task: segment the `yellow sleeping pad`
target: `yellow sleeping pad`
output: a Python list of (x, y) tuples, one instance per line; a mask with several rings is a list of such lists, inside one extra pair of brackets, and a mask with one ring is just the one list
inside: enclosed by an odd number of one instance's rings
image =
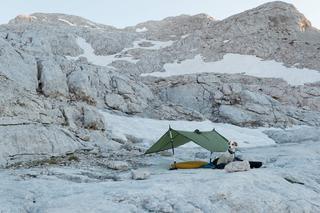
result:
[(171, 163), (171, 168), (174, 169), (174, 168), (179, 169), (191, 169), (200, 168), (205, 165), (209, 163), (208, 162), (202, 161), (187, 161), (185, 162), (181, 162), (174, 164), (176, 165), (172, 164)]

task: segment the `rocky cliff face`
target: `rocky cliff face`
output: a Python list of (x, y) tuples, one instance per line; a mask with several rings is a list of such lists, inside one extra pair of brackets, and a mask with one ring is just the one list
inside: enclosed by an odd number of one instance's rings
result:
[[(296, 10), (294, 6), (281, 2), (272, 2), (230, 17), (219, 22), (211, 24), (204, 36), (203, 42), (208, 48), (204, 48), (209, 56), (212, 51), (228, 52), (255, 55), (265, 59), (273, 59), (284, 63), (289, 66), (299, 63), (299, 67), (306, 67), (319, 70), (319, 63), (316, 59), (320, 49), (319, 30), (312, 27), (310, 22), (301, 13)], [(217, 35), (223, 39), (231, 40), (222, 46), (217, 39)]]

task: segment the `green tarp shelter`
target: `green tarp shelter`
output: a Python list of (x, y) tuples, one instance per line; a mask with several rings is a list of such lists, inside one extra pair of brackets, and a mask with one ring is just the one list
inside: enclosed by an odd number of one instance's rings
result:
[(189, 131), (185, 131), (175, 130), (169, 127), (169, 130), (154, 144), (144, 153), (147, 154), (154, 153), (165, 150), (172, 149), (174, 155), (174, 148), (178, 147), (187, 143), (191, 141), (208, 150), (211, 152), (223, 152), (227, 151), (228, 147), (228, 140), (216, 131), (216, 130), (200, 132), (198, 129), (193, 132)]

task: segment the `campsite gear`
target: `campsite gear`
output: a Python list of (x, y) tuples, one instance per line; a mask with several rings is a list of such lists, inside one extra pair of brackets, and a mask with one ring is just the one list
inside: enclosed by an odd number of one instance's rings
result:
[(171, 168), (174, 169), (189, 169), (204, 168), (202, 167), (208, 165), (208, 162), (202, 161), (187, 161), (185, 162), (181, 162), (173, 164), (171, 164)]
[(227, 151), (228, 147), (228, 140), (220, 134), (214, 129), (212, 131), (208, 131), (202, 132), (197, 129), (193, 132), (189, 131), (174, 130), (169, 125), (169, 130), (154, 144), (144, 153), (149, 154), (166, 150), (172, 149), (174, 165), (177, 163), (174, 156), (174, 148), (178, 147), (187, 143), (191, 141), (208, 150), (211, 152), (223, 152)]
[(212, 163), (212, 158), (213, 152), (211, 150), (210, 155), (209, 163)]
[(208, 163), (205, 165), (200, 168), (202, 168), (215, 169), (216, 167), (217, 166), (212, 163), (214, 162), (209, 162), (211, 163)]
[[(259, 168), (264, 164), (262, 162), (258, 161), (249, 161), (250, 166), (251, 170), (253, 168)], [(243, 161), (243, 160), (237, 157), (236, 156), (234, 161)]]
[[(223, 163), (218, 165), (216, 164), (217, 160), (216, 158), (213, 162), (209, 162), (209, 163), (202, 161), (194, 161), (180, 162), (175, 164), (171, 164), (171, 166), (170, 170), (177, 169), (194, 169), (199, 168), (218, 169), (224, 169), (227, 164), (223, 164)], [(253, 168), (259, 168), (262, 166), (262, 162), (256, 161), (249, 161), (250, 166), (251, 170)], [(238, 158), (234, 160), (237, 161), (243, 161), (243, 160)]]
[(225, 171), (228, 172), (240, 172), (249, 171), (251, 169), (250, 166), (249, 162), (246, 160), (242, 160), (244, 161), (234, 161), (227, 164), (224, 168)]
[(262, 166), (262, 162), (256, 161), (249, 161), (250, 166), (251, 170), (253, 168), (260, 168)]
[(170, 149), (173, 149), (180, 146), (192, 141), (202, 147), (212, 152), (223, 152), (227, 151), (228, 147), (228, 140), (217, 132), (216, 130), (201, 132), (197, 130), (193, 132), (187, 131), (176, 130), (169, 128), (169, 130), (154, 144), (144, 153), (149, 154), (158, 152)]
[(170, 141), (172, 150), (174, 163), (174, 167), (171, 168), (173, 169), (177, 169), (176, 164), (175, 156), (174, 155), (174, 151), (173, 138), (171, 128), (169, 125), (169, 129)]
[[(228, 164), (220, 163), (222, 164), (217, 164), (219, 158), (217, 158), (211, 163), (213, 164), (215, 169), (224, 169), (224, 167)], [(262, 166), (262, 162), (258, 161), (249, 161), (250, 166), (251, 170), (253, 168), (260, 168)], [(244, 161), (238, 157), (236, 157), (235, 156), (234, 161)], [(203, 167), (206, 168), (208, 167)]]

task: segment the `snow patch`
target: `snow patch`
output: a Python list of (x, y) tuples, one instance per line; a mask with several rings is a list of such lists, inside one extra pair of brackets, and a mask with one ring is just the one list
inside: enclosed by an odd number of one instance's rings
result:
[(277, 62), (273, 60), (267, 61), (262, 59), (255, 56), (248, 55), (232, 54), (225, 54), (222, 60), (214, 62), (204, 62), (200, 55), (196, 55), (194, 59), (188, 59), (179, 63), (176, 62), (164, 65), (165, 72), (161, 72), (145, 73), (141, 76), (146, 76), (167, 77), (175, 75), (182, 75), (196, 73), (228, 73), (226, 74), (244, 73), (248, 75), (259, 77), (274, 78), (279, 78), (283, 79), (292, 85), (302, 85), (305, 83), (309, 83), (313, 82), (320, 81), (320, 72), (313, 70), (304, 68), (300, 69), (293, 67), (288, 68), (281, 63)]
[(184, 34), (186, 35), (182, 35), (181, 38), (182, 39), (183, 39), (189, 36), (191, 34)]
[(74, 24), (67, 20), (63, 19), (59, 19), (61, 18), (57, 19), (62, 22), (66, 23), (71, 26), (76, 26), (78, 25)]
[[(101, 66), (108, 66), (113, 67), (109, 65), (114, 61), (120, 60), (124, 60), (132, 63), (136, 63), (140, 59), (133, 59), (132, 57), (128, 56), (121, 56), (121, 53), (133, 49), (139, 49), (137, 48), (143, 49), (156, 50), (167, 47), (172, 45), (174, 41), (158, 41), (142, 39), (134, 41), (133, 43), (133, 47), (126, 48), (121, 51), (121, 52), (111, 55), (96, 55), (90, 43), (88, 43), (85, 39), (81, 37), (77, 37), (76, 42), (81, 49), (83, 50), (83, 54), (80, 55), (75, 57), (69, 56), (65, 56), (70, 60), (76, 60), (80, 58), (78, 57), (85, 57), (90, 63)], [(142, 42), (146, 42), (151, 43), (151, 46), (140, 46), (139, 44), (144, 43)]]
[(187, 121), (179, 120), (181, 121), (159, 120), (146, 118), (136, 117), (129, 117), (112, 114), (108, 112), (100, 111), (105, 117), (107, 124), (106, 129), (111, 131), (113, 135), (117, 138), (125, 140), (127, 135), (131, 135), (135, 137), (143, 139), (147, 146), (151, 145), (159, 139), (168, 129), (169, 125), (174, 129), (181, 130), (193, 131), (198, 128), (201, 131), (212, 131), (210, 130), (215, 129), (220, 133), (230, 140), (237, 141), (241, 147), (250, 147), (274, 145), (276, 141), (274, 141), (262, 132), (268, 128), (261, 128), (253, 129), (235, 126), (235, 125), (220, 123), (214, 123), (208, 120), (202, 121)]
[[(119, 54), (107, 55), (96, 55), (94, 52), (94, 50), (91, 45), (84, 39), (80, 37), (77, 37), (76, 41), (80, 48), (84, 51), (83, 54), (80, 55), (75, 57), (67, 56), (65, 56), (69, 59), (76, 60), (80, 57), (85, 57), (90, 63), (101, 66), (107, 66), (113, 62), (114, 61), (119, 60), (123, 60), (128, 61), (132, 63), (135, 63), (139, 60), (135, 60), (130, 57), (119, 57)], [(122, 50), (124, 51), (128, 50), (126, 49)]]
[(136, 28), (136, 32), (145, 32), (149, 30), (145, 27), (141, 28)]

